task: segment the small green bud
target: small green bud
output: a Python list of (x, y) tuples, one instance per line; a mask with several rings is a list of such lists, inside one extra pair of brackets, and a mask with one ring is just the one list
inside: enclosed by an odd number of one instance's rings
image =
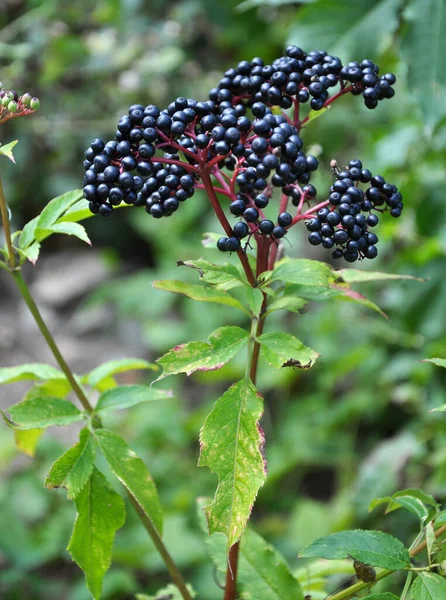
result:
[(17, 112), (18, 108), (18, 106), (16, 102), (14, 101), (10, 101), (7, 107), (9, 112), (13, 113)]
[(33, 97), (30, 102), (30, 107), (34, 110), (38, 110), (40, 107), (40, 101), (37, 97)]
[(28, 93), (24, 93), (21, 98), (21, 102), (26, 106), (29, 107), (32, 99), (32, 96)]
[(11, 102), (11, 98), (7, 95), (5, 95), (2, 99), (2, 106), (6, 106)]

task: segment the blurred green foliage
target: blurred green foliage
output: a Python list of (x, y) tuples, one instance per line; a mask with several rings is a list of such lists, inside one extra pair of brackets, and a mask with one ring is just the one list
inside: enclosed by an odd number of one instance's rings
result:
[[(17, 229), (37, 214), (51, 197), (81, 185), (83, 152), (92, 137), (112, 138), (116, 121), (132, 102), (167, 104), (179, 94), (203, 99), (227, 67), (258, 54), (271, 61), (287, 42), (340, 53), (342, 60), (370, 58), (397, 74), (396, 98), (368, 112), (357, 98), (345, 98), (303, 132), (308, 152), (318, 155), (321, 165), (315, 184), (321, 190), (329, 187), (331, 158), (342, 164), (355, 157), (402, 189), (406, 209), (398, 222), (387, 220), (380, 227), (380, 256), (373, 268), (427, 278), (426, 283), (400, 282), (367, 285), (367, 294), (391, 316), (389, 321), (347, 303), (311, 304), (305, 316), (272, 315), (268, 327), (284, 327), (322, 354), (312, 372), (275, 372), (262, 363), (258, 385), (266, 397), (265, 428), (270, 479), (260, 493), (252, 519), (257, 530), (280, 549), (296, 568), (298, 551), (316, 537), (348, 527), (368, 527), (391, 531), (407, 543), (418, 529), (414, 517), (399, 510), (384, 518), (381, 508), (368, 515), (367, 506), (374, 497), (390, 495), (402, 487), (421, 487), (443, 501), (446, 497), (445, 416), (428, 410), (446, 402), (444, 370), (418, 361), (425, 357), (446, 356), (446, 228), (444, 193), (446, 174), (445, 66), (432, 63), (427, 17), (441, 26), (441, 1), (364, 0), (299, 2), (256, 0), (219, 2), (143, 0), (5, 0), (0, 17), (1, 81), (9, 88), (33, 92), (43, 103), (39, 115), (3, 126), (1, 142), (20, 138), (15, 154), (18, 166), (4, 166), (5, 186)], [(217, 251), (201, 247), (201, 233), (219, 230), (203, 195), (199, 193), (177, 215), (161, 224), (135, 210), (119, 211), (112, 220), (91, 219), (85, 224), (94, 245), (115, 261), (117, 277), (98, 288), (79, 308), (80, 312), (103, 302), (113, 307), (116, 322), (138, 325), (147, 346), (147, 358), (154, 360), (174, 344), (206, 338), (216, 326), (244, 323), (242, 315), (233, 315), (228, 307), (204, 306), (151, 288), (152, 279), (180, 278), (195, 282), (196, 274), (177, 270), (176, 261), (200, 257), (218, 261)], [(172, 379), (176, 397), (165, 402), (138, 406), (122, 414), (104, 417), (107, 426), (116, 427), (147, 462), (166, 508), (166, 545), (203, 599), (221, 598), (196, 517), (196, 497), (212, 494), (216, 478), (196, 467), (198, 430), (217, 395), (242, 374), (242, 361), (214, 373)], [(4, 472), (0, 485), (0, 591), (3, 599), (87, 600), (83, 577), (65, 552), (75, 512), (62, 493), (45, 491), (41, 483), (63, 445), (49, 436), (42, 438), (34, 462), (18, 458), (10, 435), (0, 437), (0, 457)], [(167, 581), (162, 565), (132, 511), (118, 536), (113, 567), (105, 579), (104, 598), (131, 598), (134, 592), (151, 593)], [(289, 255), (329, 259), (309, 247), (303, 228), (290, 235)], [(43, 256), (65, 245), (77, 248), (80, 242), (55, 238), (44, 247)], [(421, 75), (434, 69), (435, 90), (427, 89)], [(394, 589), (386, 582), (381, 589)]]

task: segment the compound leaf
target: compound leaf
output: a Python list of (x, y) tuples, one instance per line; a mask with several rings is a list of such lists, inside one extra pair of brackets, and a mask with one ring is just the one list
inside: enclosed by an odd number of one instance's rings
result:
[(242, 347), (246, 345), (249, 336), (247, 331), (237, 326), (226, 326), (216, 330), (210, 335), (209, 339), (210, 343), (200, 342), (192, 342), (177, 346), (160, 358), (156, 362), (163, 367), (163, 372), (156, 381), (158, 381), (170, 375), (184, 372), (190, 375), (198, 370), (203, 371), (207, 371), (219, 369), (223, 366), (237, 354)]
[(173, 397), (171, 392), (143, 385), (129, 385), (127, 386), (120, 386), (104, 392), (100, 397), (96, 406), (95, 412), (108, 412), (116, 410), (120, 410), (128, 408), (144, 402), (162, 400)]
[(410, 559), (409, 552), (399, 540), (389, 534), (380, 531), (358, 530), (341, 531), (328, 536), (319, 538), (305, 548), (299, 553), (299, 557), (316, 557), (330, 559), (346, 558), (350, 556), (357, 560), (376, 567), (380, 567), (393, 571), (410, 567)]
[(123, 500), (109, 485), (106, 478), (95, 468), (90, 477), (75, 501), (78, 514), (74, 526), (68, 549), (73, 559), (85, 573), (87, 586), (95, 600), (100, 598), (103, 578), (111, 563), (112, 551), (116, 531), (122, 527), (125, 521), (125, 505)]
[(52, 466), (45, 480), (45, 487), (51, 489), (63, 487), (67, 489), (67, 495), (68, 499), (76, 498), (81, 491), (91, 475), (94, 466), (95, 450), (92, 436), (86, 427), (80, 433), (80, 438), (78, 443), (62, 455)]
[(161, 505), (155, 485), (142, 459), (133, 452), (122, 437), (115, 433), (106, 429), (96, 429), (94, 433), (103, 454), (114, 474), (135, 499), (146, 514), (152, 521), (154, 525), (160, 534), (162, 533), (163, 515)]
[(205, 509), (209, 533), (220, 532), (226, 534), (228, 550), (241, 537), (252, 510), (253, 505), (259, 489), (266, 481), (266, 470), (263, 449), (264, 440), (263, 431), (258, 423), (263, 411), (263, 401), (252, 382), (246, 378), (230, 387), (217, 402), (205, 421), (200, 434), (200, 444), (201, 448), (199, 466), (205, 466), (218, 475), (219, 482), (213, 501)]
[(74, 404), (65, 399), (54, 397), (37, 397), (24, 400), (8, 408), (9, 418), (4, 415), (5, 420), (9, 425), (15, 429), (30, 430), (28, 429), (45, 428), (51, 426), (63, 426), (83, 419), (83, 415)]
[(261, 345), (261, 350), (264, 357), (272, 366), (278, 369), (285, 367), (297, 367), (303, 369), (311, 368), (319, 354), (310, 348), (306, 347), (300, 340), (289, 334), (282, 332), (272, 332), (261, 335), (258, 339)]

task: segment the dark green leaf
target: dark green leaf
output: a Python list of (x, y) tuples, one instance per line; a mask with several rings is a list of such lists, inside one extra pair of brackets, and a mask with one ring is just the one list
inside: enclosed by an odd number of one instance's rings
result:
[(73, 533), (68, 546), (68, 550), (75, 561), (85, 573), (87, 585), (92, 595), (96, 600), (100, 598), (103, 578), (111, 563), (112, 551), (116, 531), (122, 527), (125, 521), (125, 508), (124, 501), (109, 485), (105, 478), (98, 470), (94, 469), (89, 479), (75, 501), (78, 515), (74, 526)]
[(399, 600), (399, 598), (392, 593), (388, 592), (382, 592), (384, 593), (371, 594), (373, 595), (362, 597), (362, 599), (360, 600)]
[(109, 430), (103, 429), (97, 429), (94, 433), (98, 441), (100, 448), (110, 467), (114, 474), (135, 499), (153, 523), (160, 534), (162, 533), (163, 519), (163, 514), (156, 488), (154, 483), (144, 463), (129, 447), (123, 438)]
[(92, 436), (86, 427), (80, 433), (80, 438), (78, 443), (62, 455), (53, 465), (45, 480), (45, 487), (50, 489), (63, 487), (67, 489), (67, 495), (68, 499), (76, 498), (81, 491), (91, 475), (94, 466), (95, 450)]
[(225, 291), (216, 289), (211, 287), (192, 284), (176, 280), (163, 280), (161, 281), (153, 281), (152, 285), (157, 289), (183, 295), (194, 300), (219, 304), (234, 307), (249, 315), (249, 313), (241, 303), (241, 302)]
[(51, 365), (36, 363), (27, 364), (11, 367), (0, 368), (0, 384), (11, 383), (24, 380), (40, 380), (65, 379), (65, 375), (60, 371)]
[(411, 589), (412, 596), (413, 600), (444, 600), (446, 597), (446, 580), (442, 577), (434, 573), (428, 572), (420, 572)]
[(116, 374), (133, 370), (143, 370), (148, 369), (153, 370), (157, 370), (158, 366), (143, 359), (133, 358), (124, 358), (120, 359), (112, 360), (102, 364), (83, 376), (81, 382), (93, 387), (100, 386), (103, 381)]
[[(235, 8), (239, 12), (244, 12), (252, 8), (263, 7), (263, 6), (272, 7), (276, 7), (284, 5), (292, 4), (296, 4), (296, 0), (245, 0)], [(301, 4), (314, 2), (316, 0), (299, 0), (300, 5)]]
[(446, 114), (446, 70), (444, 66), (444, 57), (446, 53), (446, 40), (444, 33), (446, 26), (446, 9), (444, 0), (412, 0), (406, 9), (404, 15), (406, 21), (409, 25), (406, 35), (402, 45), (402, 50), (407, 60), (409, 85), (416, 97), (423, 113), (425, 123), (431, 132), (436, 125)]
[(264, 435), (258, 423), (263, 411), (263, 401), (250, 379), (245, 379), (232, 386), (216, 403), (213, 409), (206, 419), (200, 434), (201, 451), (198, 466), (205, 466), (218, 475), (219, 483), (212, 503), (205, 508), (208, 523), (209, 533), (220, 532), (226, 535), (228, 548), (238, 541), (244, 530), (259, 489), (266, 481), (266, 471), (263, 453)]
[(300, 340), (289, 334), (282, 332), (272, 332), (261, 335), (258, 339), (261, 345), (261, 350), (264, 357), (272, 366), (278, 369), (285, 367), (296, 367), (304, 369), (309, 369), (320, 355), (310, 348), (306, 347)]
[(211, 284), (220, 286), (223, 289), (228, 289), (242, 284), (249, 285), (244, 274), (243, 274), (233, 265), (229, 263), (221, 265), (214, 264), (202, 259), (200, 259), (193, 261), (178, 261), (177, 266), (185, 266), (198, 271), (200, 277), (206, 282)]
[(280, 281), (287, 283), (296, 284), (307, 286), (316, 286), (328, 288), (334, 277), (331, 267), (325, 263), (308, 259), (292, 259), (286, 258), (278, 262), (271, 275), (269, 282)]
[(421, 490), (415, 489), (405, 489), (407, 490), (402, 490), (389, 497), (375, 499), (370, 503), (369, 510), (370, 511), (380, 504), (387, 504), (386, 513), (389, 513), (399, 508), (403, 507), (405, 508), (417, 516), (424, 523), (430, 514), (427, 506), (433, 507), (438, 511), (439, 506), (435, 499), (431, 495), (427, 494)]
[(7, 410), (9, 414), (9, 424), (14, 428), (27, 430), (28, 429), (43, 428), (55, 425), (62, 426), (84, 419), (82, 413), (78, 410), (76, 406), (67, 400), (55, 397), (38, 397), (25, 400), (9, 407)]
[(406, 568), (410, 566), (410, 559), (409, 552), (399, 540), (389, 534), (379, 531), (358, 530), (341, 531), (328, 536), (319, 538), (299, 553), (299, 557), (318, 557), (327, 559), (352, 557), (357, 560), (373, 566), (391, 570), (397, 570)]
[(237, 354), (242, 347), (246, 345), (249, 336), (247, 331), (235, 326), (222, 327), (213, 332), (209, 337), (210, 343), (200, 342), (193, 342), (177, 346), (155, 362), (163, 367), (163, 373), (155, 380), (158, 381), (170, 375), (184, 372), (190, 375), (198, 370), (203, 371), (216, 370), (223, 366)]
[(95, 412), (108, 412), (116, 410), (120, 410), (128, 408), (144, 402), (164, 400), (173, 397), (171, 392), (143, 385), (129, 385), (127, 386), (120, 386), (104, 392), (100, 397), (96, 406)]

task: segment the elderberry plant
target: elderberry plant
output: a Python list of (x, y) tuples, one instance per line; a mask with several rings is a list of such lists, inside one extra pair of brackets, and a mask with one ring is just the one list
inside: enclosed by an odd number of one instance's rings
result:
[[(300, 258), (284, 258), (283, 239), (293, 225), (305, 224), (309, 243), (331, 250), (333, 258), (349, 262), (376, 258), (378, 237), (373, 230), (384, 212), (399, 218), (404, 204), (396, 186), (363, 166), (357, 157), (340, 166), (332, 160), (333, 184), (321, 195), (310, 181), (319, 161), (304, 151), (303, 129), (344, 95), (362, 96), (367, 109), (375, 109), (381, 100), (393, 98), (395, 75), (383, 74), (370, 59), (343, 65), (340, 59), (320, 51), (306, 52), (292, 45), (269, 66), (259, 57), (228, 70), (205, 102), (181, 97), (162, 110), (153, 105), (133, 104), (120, 120), (113, 140), (94, 139), (85, 154), (83, 192), (70, 192), (52, 200), (21, 232), (11, 235), (7, 207), (0, 185), (0, 205), (6, 240), (1, 267), (11, 274), (60, 368), (34, 363), (0, 370), (1, 384), (24, 379), (35, 381), (23, 400), (3, 414), (6, 424), (14, 430), (18, 446), (33, 455), (39, 437), (47, 426), (83, 422), (78, 442), (56, 461), (44, 482), (47, 488), (65, 488), (78, 513), (68, 551), (84, 572), (92, 598), (101, 598), (102, 580), (110, 564), (114, 537), (125, 521), (125, 503), (97, 467), (95, 454), (99, 451), (121, 484), (174, 581), (155, 597), (192, 599), (194, 592), (184, 580), (162, 539), (163, 513), (155, 485), (146, 466), (119, 434), (102, 426), (106, 413), (169, 397), (169, 392), (145, 385), (118, 386), (114, 377), (117, 372), (138, 368), (163, 370), (155, 382), (174, 374), (218, 370), (244, 349), (247, 358), (243, 376), (218, 399), (201, 428), (199, 466), (207, 466), (219, 479), (214, 498), (200, 504), (200, 516), (205, 515), (211, 555), (217, 569), (226, 572), (224, 598), (288, 599), (309, 600), (315, 591), (302, 573), (293, 574), (282, 556), (247, 526), (259, 490), (267, 480), (267, 445), (261, 424), (264, 400), (255, 385), (260, 357), (274, 368), (310, 369), (320, 355), (287, 331), (263, 331), (269, 314), (281, 310), (300, 313), (309, 300), (346, 299), (382, 311), (349, 284), (402, 277), (383, 273), (333, 267), (326, 263)], [(209, 342), (196, 341), (177, 346), (152, 364), (134, 358), (101, 364), (87, 374), (75, 375), (64, 360), (20, 273), (24, 261), (37, 262), (41, 243), (52, 234), (65, 233), (90, 242), (79, 221), (92, 215), (117, 216), (115, 209), (134, 205), (157, 219), (173, 215), (185, 201), (192, 199), (196, 189), (204, 189), (225, 234), (214, 235), (218, 250), (229, 255), (229, 262), (217, 265), (206, 260), (178, 260), (178, 265), (195, 269), (201, 281), (200, 285), (168, 280), (154, 282), (154, 287), (196, 300), (230, 306), (244, 314), (249, 327), (224, 325), (209, 335)], [(446, 597), (445, 569), (435, 540), (446, 532), (446, 520), (434, 498), (419, 490), (404, 490), (391, 497), (375, 499), (370, 508), (386, 503), (390, 511), (403, 507), (420, 517), (420, 534), (409, 549), (392, 535), (378, 531), (348, 530), (315, 540), (299, 556), (346, 560), (342, 568), (355, 573), (358, 582), (329, 597), (333, 600), (348, 600), (398, 570), (407, 574), (403, 598), (410, 587), (413, 599)], [(2, 90), (2, 119), (28, 115), (38, 107), (37, 99)], [(429, 565), (413, 568), (411, 559), (427, 548)], [(397, 598), (387, 593), (366, 596), (370, 600)], [(0, 147), (0, 153), (12, 158), (11, 145)], [(66, 398), (73, 390), (81, 409)], [(331, 571), (319, 569), (319, 577), (327, 578)], [(95, 407), (90, 398), (99, 392)]]

